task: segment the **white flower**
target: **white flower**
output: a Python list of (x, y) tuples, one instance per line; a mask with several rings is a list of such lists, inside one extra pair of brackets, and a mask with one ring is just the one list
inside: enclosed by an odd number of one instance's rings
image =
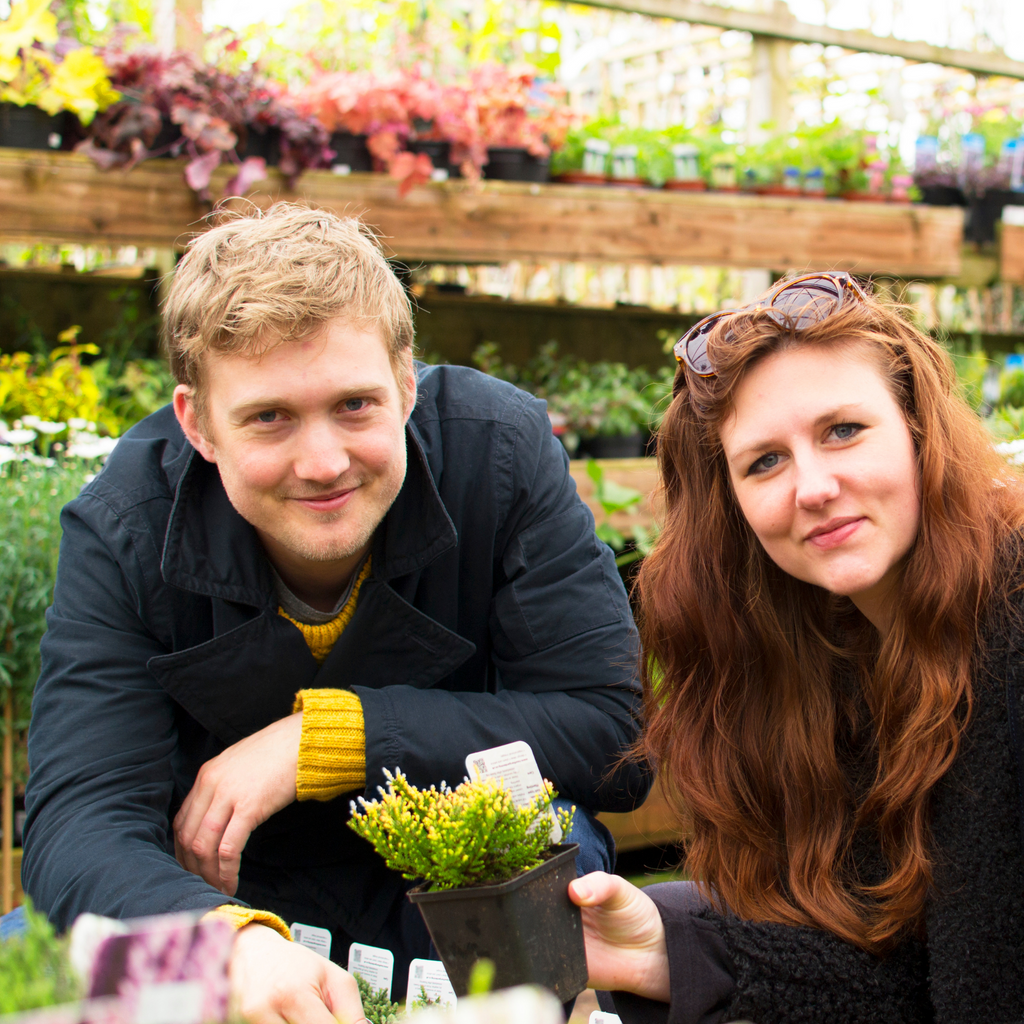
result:
[(86, 419), (79, 417), (73, 417), (68, 420), (68, 425), (71, 430), (78, 431), (87, 429), (89, 425)]
[(1005, 456), (1012, 465), (1024, 465), (1024, 439), (1020, 439), (1011, 441), (1001, 442), (995, 445), (996, 451)]
[(6, 431), (2, 439), (7, 443), (13, 445), (25, 445), (30, 443), (36, 439), (37, 435), (34, 430), (26, 429), (16, 429)]
[(87, 459), (105, 457), (117, 446), (118, 438), (100, 437), (94, 434), (83, 432), (73, 435), (67, 449), (68, 456)]
[(22, 457), (21, 455), (8, 446), (0, 446), (0, 465), (13, 461), (20, 461)]
[(49, 435), (58, 434), (67, 427), (64, 423), (39, 420), (33, 425), (38, 432)]

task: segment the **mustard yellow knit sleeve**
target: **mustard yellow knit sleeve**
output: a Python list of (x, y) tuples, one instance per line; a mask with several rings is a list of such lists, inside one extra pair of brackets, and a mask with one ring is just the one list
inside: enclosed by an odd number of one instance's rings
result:
[(298, 762), (297, 795), (299, 800), (330, 800), (341, 794), (365, 787), (365, 730), (362, 706), (358, 696), (349, 690), (333, 689), (305, 689), (296, 694), (293, 713), (302, 711), (303, 717)]
[(282, 919), (273, 913), (244, 907), (234, 904), (225, 904), (215, 908), (207, 913), (203, 918), (217, 918), (225, 921), (237, 931), (249, 924), (256, 923), (270, 927), (283, 937), (291, 941), (290, 929)]

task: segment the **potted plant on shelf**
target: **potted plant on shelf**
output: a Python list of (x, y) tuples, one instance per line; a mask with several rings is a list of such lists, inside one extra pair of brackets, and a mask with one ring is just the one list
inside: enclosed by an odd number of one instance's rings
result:
[[(370, 842), (392, 870), (423, 883), (408, 894), (419, 908), (457, 996), (467, 995), (473, 964), (485, 957), (493, 962), (495, 988), (536, 983), (552, 990), (562, 1002), (572, 998), (586, 987), (587, 973), (580, 913), (568, 897), (568, 884), (575, 876), (576, 844), (551, 845), (552, 787), (545, 779), (543, 791), (527, 805), (518, 807), (507, 790), (492, 780), (465, 781), (454, 790), (444, 784), (418, 790), (400, 771), (385, 773), (388, 783), (379, 800), (353, 802), (350, 827)], [(573, 814), (558, 811), (558, 823), (567, 835)]]
[(59, 48), (58, 23), (45, 0), (20, 0), (13, 4), (8, 18), (0, 23), (0, 145), (35, 149), (60, 148), (64, 141), (66, 115), (73, 115), (86, 125), (102, 110), (119, 98), (112, 88), (104, 61), (91, 49), (66, 42)]
[(549, 83), (539, 83), (536, 78), (536, 69), (528, 65), (510, 68), (495, 64), (486, 64), (471, 71), (471, 91), (476, 104), (480, 135), (487, 150), (487, 162), (484, 167), (484, 177), (507, 180), (547, 181), (551, 150), (562, 146), (570, 128), (577, 117), (565, 102), (565, 91)]
[(548, 397), (549, 409), (563, 417), (570, 430), (580, 437), (580, 450), (594, 458), (638, 458), (643, 456), (654, 418), (658, 395), (651, 387), (651, 377), (644, 368), (630, 369), (624, 364), (608, 362), (586, 363), (582, 361), (564, 372), (559, 391)]
[(327, 165), (327, 133), (309, 117), (304, 118), (283, 88), (264, 79), (253, 67), (232, 73), (180, 51), (165, 55), (152, 48), (141, 47), (128, 52), (112, 50), (105, 55), (114, 83), (124, 97), (96, 119), (89, 138), (77, 148), (104, 168), (133, 166), (144, 158), (185, 155), (185, 180), (200, 198), (208, 200), (212, 174), (223, 162), (232, 165), (236, 173), (226, 186), (227, 194), (243, 194), (265, 175), (267, 165), (277, 165), (291, 183), (304, 169)]

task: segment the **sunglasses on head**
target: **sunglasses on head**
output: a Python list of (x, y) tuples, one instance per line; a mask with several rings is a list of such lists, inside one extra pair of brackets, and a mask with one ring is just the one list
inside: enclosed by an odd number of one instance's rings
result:
[(867, 295), (851, 276), (844, 272), (805, 275), (782, 283), (766, 299), (739, 309), (719, 311), (703, 319), (683, 335), (674, 346), (674, 353), (678, 362), (683, 363), (698, 376), (709, 377), (716, 372), (707, 354), (707, 339), (714, 327), (724, 319), (740, 314), (760, 312), (764, 313), (781, 326), (786, 326), (795, 331), (804, 330), (826, 319), (841, 309), (848, 298), (866, 300)]

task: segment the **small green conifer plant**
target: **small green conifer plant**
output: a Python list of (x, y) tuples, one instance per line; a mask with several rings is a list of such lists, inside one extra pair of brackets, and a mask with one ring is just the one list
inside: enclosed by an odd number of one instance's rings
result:
[[(350, 827), (373, 845), (391, 869), (400, 872), (406, 879), (424, 879), (433, 891), (504, 882), (542, 863), (551, 842), (549, 826), (551, 803), (557, 796), (550, 782), (544, 779), (543, 790), (531, 803), (518, 808), (508, 790), (494, 780), (465, 781), (454, 790), (442, 782), (440, 788), (418, 789), (398, 770), (394, 775), (385, 771), (388, 783), (379, 800), (359, 799), (360, 810), (353, 801)], [(574, 808), (568, 812), (558, 809), (556, 816), (565, 836), (571, 827)]]

